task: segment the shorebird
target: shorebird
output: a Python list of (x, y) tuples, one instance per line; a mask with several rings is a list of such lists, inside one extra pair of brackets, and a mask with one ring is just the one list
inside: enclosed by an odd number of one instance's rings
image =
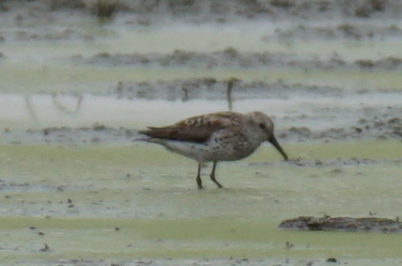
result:
[(274, 136), (274, 125), (271, 119), (263, 113), (259, 112), (254, 112), (243, 114), (235, 112), (219, 112), (189, 118), (172, 125), (163, 127), (148, 127), (148, 129), (138, 132), (147, 136), (147, 137), (141, 140), (153, 143), (160, 144), (170, 151), (198, 161), (198, 168), (196, 180), (199, 189), (202, 189), (201, 170), (201, 166), (207, 162), (213, 162), (212, 170), (210, 174), (210, 179), (220, 188), (224, 187), (216, 180), (215, 172), (218, 161), (233, 161), (245, 158), (252, 154), (263, 142), (268, 141), (280, 152), (286, 161), (288, 157)]

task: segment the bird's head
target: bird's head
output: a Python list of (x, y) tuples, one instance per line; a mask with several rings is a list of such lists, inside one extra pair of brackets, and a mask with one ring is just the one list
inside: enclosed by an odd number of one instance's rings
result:
[(287, 161), (288, 157), (276, 139), (275, 135), (274, 134), (274, 126), (273, 122), (270, 117), (261, 112), (252, 112), (245, 115), (249, 118), (249, 123), (253, 126), (253, 130), (257, 133), (257, 135), (262, 137), (264, 141), (268, 141), (269, 142), (282, 154), (283, 158)]

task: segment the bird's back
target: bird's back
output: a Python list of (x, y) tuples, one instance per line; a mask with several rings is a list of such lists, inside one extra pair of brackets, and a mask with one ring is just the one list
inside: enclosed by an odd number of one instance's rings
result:
[(221, 113), (216, 113), (192, 117), (181, 121), (173, 125), (162, 127), (150, 127), (146, 130), (140, 131), (138, 132), (153, 138), (181, 141), (200, 143), (203, 143), (210, 139), (213, 133), (222, 129), (234, 127), (240, 127), (242, 114), (231, 112), (219, 112)]

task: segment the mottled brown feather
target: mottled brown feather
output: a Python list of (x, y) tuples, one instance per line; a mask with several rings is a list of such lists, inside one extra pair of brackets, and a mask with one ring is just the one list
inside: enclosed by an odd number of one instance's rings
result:
[(173, 125), (162, 127), (148, 127), (148, 130), (138, 131), (141, 133), (153, 138), (166, 139), (191, 142), (202, 143), (208, 140), (215, 131), (227, 128), (234, 126), (239, 125), (242, 115), (237, 113), (229, 112), (220, 112), (222, 113), (209, 114), (188, 118)]

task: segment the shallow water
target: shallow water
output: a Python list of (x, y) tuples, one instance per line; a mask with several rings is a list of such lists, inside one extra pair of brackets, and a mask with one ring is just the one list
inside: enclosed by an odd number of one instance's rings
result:
[[(69, 259), (87, 257), (94, 259), (125, 259), (134, 257), (171, 258), (217, 257), (294, 259), (310, 258), (321, 259), (333, 257), (346, 261), (361, 258), (396, 258), (400, 256), (399, 235), (374, 233), (297, 232), (277, 229), (281, 220), (301, 215), (366, 216), (373, 212), (377, 216), (394, 218), (401, 215), (399, 206), (402, 202), (400, 195), (399, 164), (394, 159), (400, 159), (399, 149), (394, 141), (364, 141), (360, 142), (319, 144), (293, 144), (283, 145), (292, 158), (297, 155), (312, 161), (319, 159), (325, 163), (338, 158), (365, 158), (375, 160), (365, 165), (351, 163), (346, 166), (336, 162), (321, 166), (302, 166), (281, 162), (277, 153), (269, 146), (263, 147), (254, 155), (243, 161), (232, 163), (221, 163), (217, 173), (218, 178), (227, 189), (217, 189), (206, 175), (209, 169), (203, 169), (205, 190), (196, 190), (195, 177), (196, 166), (193, 161), (168, 153), (164, 149), (147, 144), (136, 144), (131, 147), (110, 145), (88, 145), (72, 148), (64, 146), (43, 145), (1, 146), (0, 161), (2, 171), (0, 204), (3, 216), (0, 220), (3, 252), (9, 262), (27, 259)], [(50, 247), (50, 251), (39, 251), (45, 243)], [(293, 248), (286, 248), (286, 242), (293, 244)]]
[[(140, 129), (151, 125), (160, 126), (171, 124), (190, 116), (227, 110), (228, 104), (226, 100), (211, 100), (197, 99), (185, 101), (177, 100), (173, 101), (118, 98), (113, 95), (95, 95), (87, 93), (76, 95), (43, 93), (26, 95), (14, 94), (0, 94), (0, 127), (11, 130), (32, 129), (41, 129), (49, 127), (90, 127), (96, 123), (104, 124), (109, 127), (135, 129)], [(401, 95), (398, 91), (383, 93), (379, 91), (363, 93), (353, 93), (343, 96), (328, 96), (319, 94), (315, 97), (307, 97), (299, 93), (291, 98), (285, 97), (275, 98), (234, 100), (233, 105), (237, 112), (249, 112), (257, 110), (264, 112), (274, 117), (277, 129), (282, 130), (286, 128), (300, 126), (314, 130), (323, 131), (330, 128), (357, 127), (360, 119), (369, 119), (373, 116), (387, 115), (387, 121), (397, 109), (402, 107), (400, 99)], [(4, 139), (13, 135), (3, 133)], [(340, 113), (344, 114), (342, 120), (338, 119)]]

